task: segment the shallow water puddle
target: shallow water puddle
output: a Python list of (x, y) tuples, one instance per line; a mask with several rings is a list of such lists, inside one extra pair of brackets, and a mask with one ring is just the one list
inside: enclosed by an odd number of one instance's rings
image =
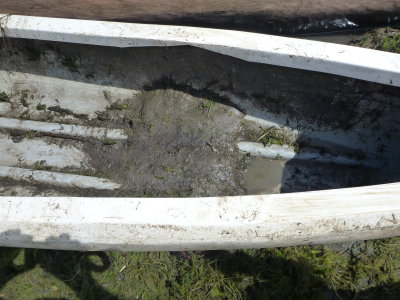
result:
[(245, 174), (245, 184), (247, 189), (247, 193), (252, 195), (257, 194), (264, 194), (279, 193), (280, 191), (282, 181), (286, 176), (287, 172), (285, 169), (285, 161), (263, 159), (265, 158), (254, 158), (251, 162), (247, 171)]

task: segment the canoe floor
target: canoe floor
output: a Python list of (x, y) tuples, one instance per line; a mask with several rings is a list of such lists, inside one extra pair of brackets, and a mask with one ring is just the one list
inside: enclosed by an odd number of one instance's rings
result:
[(123, 49), (36, 41), (7, 39), (1, 48), (0, 87), (0, 166), (0, 195), (35, 196), (198, 197), (305, 191), (349, 187), (398, 181), (399, 111), (400, 89), (331, 75), (252, 63), (190, 47)]

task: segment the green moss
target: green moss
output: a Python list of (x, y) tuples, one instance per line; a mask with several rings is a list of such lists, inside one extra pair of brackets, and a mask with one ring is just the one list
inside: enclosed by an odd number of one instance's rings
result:
[(382, 41), (378, 47), (378, 49), (385, 51), (391, 52), (400, 53), (400, 33), (398, 33), (390, 37), (385, 37)]
[(117, 141), (112, 139), (107, 138), (103, 138), (105, 139), (102, 139), (102, 144), (104, 145), (113, 146), (111, 145), (116, 145), (117, 143)]
[(203, 111), (207, 112), (207, 116), (209, 117), (212, 109), (214, 107), (215, 103), (214, 101), (210, 100), (206, 100), (206, 101), (201, 103), (200, 105), (200, 109), (205, 110)]
[(165, 123), (167, 123), (170, 119), (171, 118), (167, 115), (164, 115), (162, 118), (162, 122)]
[(129, 105), (128, 104), (120, 103), (115, 103), (111, 105), (111, 109), (117, 110), (122, 111), (120, 110), (125, 110), (129, 108)]
[(46, 171), (50, 171), (54, 168), (52, 166), (44, 165), (46, 164), (42, 162), (38, 162), (34, 165), (33, 169), (38, 170)]
[(170, 167), (166, 166), (168, 167), (163, 167), (163, 171), (167, 173), (176, 173), (178, 170), (174, 168)]
[(36, 107), (37, 110), (42, 111), (46, 110), (47, 106), (44, 104), (38, 104)]

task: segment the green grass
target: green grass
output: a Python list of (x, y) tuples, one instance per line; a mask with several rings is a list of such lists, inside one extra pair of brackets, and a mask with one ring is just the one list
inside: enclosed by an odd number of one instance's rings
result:
[(389, 52), (400, 53), (400, 29), (398, 29), (387, 27), (389, 28), (382, 28), (371, 31), (364, 35), (364, 36), (361, 40), (356, 42), (357, 45), (362, 47), (371, 48), (375, 49)]
[(46, 110), (47, 106), (44, 104), (38, 104), (36, 107), (37, 110), (42, 111)]
[(207, 100), (203, 102), (200, 105), (200, 109), (206, 112), (207, 112), (207, 116), (210, 117), (210, 115), (211, 111), (215, 104), (215, 102), (211, 100)]
[[(116, 295), (122, 299), (166, 299), (170, 296), (180, 299), (199, 299), (229, 297), (229, 299), (240, 299), (241, 292), (234, 280), (226, 277), (222, 272), (217, 270), (213, 261), (206, 259), (201, 255), (193, 254), (190, 260), (181, 259), (169, 253), (134, 253), (126, 254), (114, 252), (110, 253), (86, 253), (32, 250), (9, 250), (3, 249), (0, 253), (3, 266), (7, 265), (7, 273), (0, 270), (0, 294), (10, 299), (36, 299), (42, 297), (77, 299), (118, 299)], [(14, 257), (17, 267), (9, 263)]]
[(384, 51), (400, 53), (400, 31), (391, 38), (385, 37), (380, 44), (378, 48), (379, 49)]
[(269, 127), (267, 128), (260, 128), (260, 130), (259, 134), (255, 140), (256, 142), (260, 142), (264, 144), (265, 146), (274, 145), (280, 145), (280, 146), (293, 144), (293, 142), (285, 133), (282, 129), (275, 127)]
[(222, 251), (184, 254), (163, 252), (149, 253), (126, 253), (112, 252), (86, 253), (63, 251), (0, 249), (0, 294), (9, 299), (36, 299), (45, 297), (75, 299), (246, 299), (320, 299), (326, 293), (339, 295), (343, 298), (369, 296), (390, 298), (391, 293), (400, 292), (400, 287), (397, 283), (400, 266), (400, 243), (398, 239), (385, 240), (362, 243), (352, 248), (346, 255), (326, 247), (296, 247), (254, 250), (244, 250), (233, 253)]
[[(299, 152), (299, 144), (290, 137), (288, 135), (284, 130), (278, 127), (275, 127), (271, 126), (273, 127), (264, 128), (260, 128), (260, 131), (253, 136), (255, 142), (257, 142), (261, 143), (265, 146), (269, 146), (274, 145), (285, 146), (283, 145), (289, 146), (293, 148), (295, 152)], [(277, 156), (276, 159), (280, 159), (282, 157)]]

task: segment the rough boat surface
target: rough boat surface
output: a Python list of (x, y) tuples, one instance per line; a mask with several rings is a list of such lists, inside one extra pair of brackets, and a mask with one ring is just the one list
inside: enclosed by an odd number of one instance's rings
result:
[(399, 184), (326, 191), (275, 195), (186, 199), (182, 198), (161, 199), (89, 198), (26, 198), (4, 197), (0, 198), (0, 246), (45, 248), (69, 250), (165, 251), (258, 248), (319, 244), (388, 237), (398, 235), (400, 228)]
[(400, 181), (399, 163), (400, 131), (399, 55), (351, 47), (238, 32), (167, 26), (145, 25), (9, 16), (1, 19), (2, 32), (5, 36), (0, 51), (0, 151), (5, 153), (0, 159), (0, 246), (82, 250), (188, 250), (252, 248), (339, 242), (399, 235), (399, 184), (387, 184)]

